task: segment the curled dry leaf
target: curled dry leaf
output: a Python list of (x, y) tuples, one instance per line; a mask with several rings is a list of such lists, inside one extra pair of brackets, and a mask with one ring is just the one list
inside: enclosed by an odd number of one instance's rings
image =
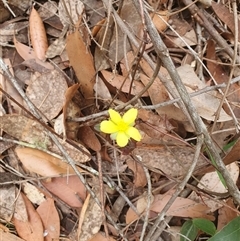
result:
[(30, 32), (30, 36), (32, 45), (37, 58), (41, 60), (44, 60), (45, 58), (45, 54), (47, 50), (48, 46), (46, 33), (42, 20), (37, 11), (33, 8), (32, 9), (29, 20)]

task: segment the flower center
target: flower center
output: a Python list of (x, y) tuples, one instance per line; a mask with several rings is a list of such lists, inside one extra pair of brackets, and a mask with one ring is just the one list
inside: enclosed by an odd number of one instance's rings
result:
[(119, 122), (117, 126), (118, 126), (118, 130), (121, 131), (125, 132), (128, 128), (130, 126), (127, 124), (123, 121), (122, 121), (120, 122)]

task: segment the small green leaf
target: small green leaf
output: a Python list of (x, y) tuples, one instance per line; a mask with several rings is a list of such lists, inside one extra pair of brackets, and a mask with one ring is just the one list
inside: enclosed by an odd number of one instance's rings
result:
[(236, 140), (233, 141), (224, 146), (223, 149), (225, 151), (229, 150), (230, 148), (234, 146), (234, 144), (238, 141)]
[[(182, 234), (180, 238), (180, 241), (190, 241), (188, 240), (194, 241), (197, 236), (199, 229), (193, 224), (192, 220), (189, 220), (185, 222), (182, 227), (180, 231), (181, 235)], [(183, 237), (184, 236), (186, 237)]]
[(210, 235), (213, 236), (216, 232), (216, 228), (214, 224), (214, 223), (206, 219), (200, 218), (196, 218), (192, 220), (193, 224), (199, 229), (205, 233)]
[(218, 232), (212, 237), (207, 241), (235, 241), (240, 240), (240, 217), (238, 217), (234, 219), (225, 226), (224, 225), (223, 229)]

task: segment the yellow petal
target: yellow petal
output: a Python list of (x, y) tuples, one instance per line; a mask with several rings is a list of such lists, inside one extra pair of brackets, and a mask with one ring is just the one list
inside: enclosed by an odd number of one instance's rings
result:
[(111, 121), (115, 123), (116, 125), (122, 121), (122, 118), (120, 114), (114, 110), (113, 109), (109, 109), (108, 111), (110, 116)]
[(105, 120), (101, 122), (100, 125), (100, 130), (105, 133), (110, 134), (118, 131), (118, 129), (117, 125), (115, 125), (110, 119), (109, 121)]
[(126, 132), (127, 135), (133, 139), (137, 141), (140, 141), (141, 139), (141, 135), (139, 131), (134, 127), (129, 127)]
[(123, 116), (123, 118), (122, 118), (125, 123), (130, 125), (134, 123), (138, 113), (138, 110), (134, 108), (132, 108), (128, 110)]
[(123, 147), (127, 145), (128, 143), (129, 138), (128, 137), (124, 132), (118, 132), (116, 140), (118, 146)]

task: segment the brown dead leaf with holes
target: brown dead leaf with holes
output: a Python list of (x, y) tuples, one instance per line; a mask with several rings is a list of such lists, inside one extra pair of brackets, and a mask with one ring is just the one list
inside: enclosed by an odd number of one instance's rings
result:
[(33, 49), (37, 58), (41, 60), (45, 60), (45, 54), (47, 50), (48, 46), (46, 32), (41, 18), (33, 6), (30, 16), (29, 21), (30, 36)]

